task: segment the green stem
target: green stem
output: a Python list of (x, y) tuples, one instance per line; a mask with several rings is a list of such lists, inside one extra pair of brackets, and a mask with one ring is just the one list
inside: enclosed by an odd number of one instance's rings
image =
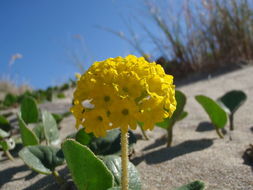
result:
[(223, 134), (221, 133), (218, 127), (215, 127), (216, 132), (220, 138), (224, 138)]
[(145, 140), (149, 140), (149, 139), (145, 131), (142, 126), (140, 126), (142, 134), (143, 134)]
[(8, 150), (3, 152), (5, 153), (5, 154), (10, 160), (14, 161), (14, 159), (10, 152)]
[(61, 185), (65, 183), (65, 181), (59, 174), (55, 169), (52, 173), (52, 174), (54, 177), (56, 181), (59, 185)]
[(231, 131), (235, 130), (234, 129), (233, 115), (234, 114), (230, 114), (229, 116), (230, 130)]
[(173, 138), (173, 134), (172, 127), (168, 127), (167, 132), (168, 138), (167, 136), (168, 140), (167, 143), (167, 147), (171, 147), (172, 142)]
[(121, 161), (122, 169), (121, 184), (122, 190), (128, 190), (128, 132), (126, 131), (121, 130)]

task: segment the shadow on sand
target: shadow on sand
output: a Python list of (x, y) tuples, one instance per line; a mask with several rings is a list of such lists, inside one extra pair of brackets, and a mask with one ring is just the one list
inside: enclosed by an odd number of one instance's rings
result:
[(175, 158), (186, 154), (205, 149), (209, 147), (213, 144), (213, 140), (211, 139), (200, 139), (198, 140), (190, 140), (169, 148), (165, 147), (162, 148), (146, 154), (142, 156), (132, 159), (133, 164), (137, 165), (143, 161), (145, 160), (147, 164), (157, 164), (166, 161), (171, 160)]
[[(8, 168), (4, 170), (0, 171), (0, 190), (2, 186), (6, 183), (12, 181), (19, 180), (17, 179), (13, 179), (13, 177), (16, 173), (24, 171), (29, 170), (27, 166), (23, 165), (19, 166)], [(22, 177), (22, 178), (26, 178), (27, 176), (26, 177)]]
[(210, 131), (214, 130), (214, 127), (212, 123), (206, 121), (204, 122), (199, 123), (199, 124), (196, 129), (195, 131), (200, 132)]
[(167, 143), (167, 138), (165, 134), (164, 136), (160, 137), (162, 138), (156, 139), (154, 143), (149, 145), (142, 149), (145, 151), (156, 148), (157, 147), (161, 146)]
[(68, 183), (64, 185), (64, 188), (55, 182), (53, 175), (46, 175), (42, 178), (37, 181), (29, 186), (23, 190), (32, 190), (36, 189), (45, 190), (65, 189), (72, 190), (76, 190), (76, 188), (72, 181), (71, 182), (71, 177), (69, 172), (67, 168), (68, 167), (66, 167), (58, 171), (61, 177), (63, 177), (67, 182)]

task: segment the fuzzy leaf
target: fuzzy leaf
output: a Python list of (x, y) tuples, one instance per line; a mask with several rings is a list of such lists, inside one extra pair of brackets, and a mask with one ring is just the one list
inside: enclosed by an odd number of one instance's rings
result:
[(51, 146), (37, 145), (35, 146), (28, 146), (23, 148), (19, 153), (19, 155), (26, 165), (35, 171), (42, 174), (51, 174), (57, 166), (62, 165), (64, 162), (64, 157), (63, 153), (60, 148), (53, 147)]
[(40, 142), (44, 140), (45, 139), (44, 128), (42, 123), (38, 123), (32, 130), (36, 136), (37, 136), (40, 141)]
[(32, 145), (36, 145), (39, 144), (39, 140), (37, 136), (33, 133), (33, 131), (28, 128), (26, 124), (21, 117), (19, 113), (18, 115), (19, 126), (20, 128), (21, 138), (24, 146)]
[[(115, 186), (120, 186), (121, 182), (121, 177), (122, 173), (121, 168), (121, 159), (119, 156), (113, 155), (108, 155), (110, 156), (101, 157), (101, 158), (107, 167), (112, 173), (114, 177)], [(130, 162), (128, 164), (129, 182), (129, 189), (137, 190), (141, 190), (141, 181), (140, 176), (135, 166)]]
[[(93, 138), (91, 142), (88, 146), (96, 155), (106, 155), (118, 153), (121, 149), (120, 142), (120, 130), (118, 129), (114, 129), (109, 131), (108, 131), (106, 136), (105, 137), (97, 138)], [(129, 145), (133, 145), (137, 141), (135, 135), (132, 133), (134, 132), (129, 131)]]
[(39, 116), (39, 112), (35, 99), (31, 97), (27, 96), (22, 100), (21, 107), (21, 115), (26, 124), (33, 123), (34, 123), (38, 122)]
[(62, 145), (62, 147), (67, 163), (69, 169), (71, 173), (73, 180), (78, 188), (80, 190), (87, 190), (85, 189), (94, 190), (106, 190), (111, 187), (113, 186), (113, 176), (101, 160), (96, 157), (93, 152), (89, 150), (89, 148), (71, 139), (66, 139)]
[(44, 132), (46, 140), (49, 144), (55, 145), (59, 144), (60, 140), (59, 139), (59, 132), (57, 126), (57, 124), (54, 118), (49, 112), (45, 111), (42, 114), (42, 119), (44, 128)]

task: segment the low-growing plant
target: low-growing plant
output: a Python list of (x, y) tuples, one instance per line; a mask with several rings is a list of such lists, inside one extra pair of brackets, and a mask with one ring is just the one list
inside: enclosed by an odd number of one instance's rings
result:
[(60, 113), (52, 113), (52, 117), (53, 116), (57, 123), (58, 125), (63, 119), (64, 118), (71, 115), (71, 112), (67, 111), (68, 112)]
[[(26, 97), (22, 102), (20, 112), (18, 116), (19, 125), (22, 142), (24, 147), (19, 151), (19, 156), (24, 162), (28, 167), (37, 172), (46, 175), (53, 175), (57, 183), (61, 185), (61, 184), (65, 183), (64, 179), (61, 177), (55, 168), (60, 165), (64, 164), (64, 156), (60, 148), (54, 146), (60, 143), (59, 137), (59, 133), (58, 129), (57, 124), (53, 116), (49, 112), (45, 111), (42, 112), (42, 122), (39, 122), (39, 113), (41, 113), (34, 99), (30, 97)], [(27, 125), (33, 123), (34, 127), (32, 129)], [(45, 140), (47, 145), (41, 145), (40, 143)]]
[(20, 151), (19, 152), (19, 156), (29, 168), (41, 174), (48, 175), (52, 174), (55, 178), (56, 182), (61, 185), (65, 182), (64, 180), (59, 174), (55, 168), (59, 166), (64, 164), (64, 156), (60, 148), (54, 147), (55, 146), (36, 145), (32, 145), (34, 146), (26, 146)]
[(65, 98), (65, 94), (63, 92), (74, 85), (70, 82), (71, 84), (66, 83), (59, 87), (55, 86), (56, 87), (49, 87), (45, 90), (40, 89), (38, 90), (34, 90), (32, 91), (28, 90), (23, 93), (19, 95), (11, 93), (8, 93), (6, 94), (4, 99), (0, 103), (0, 109), (5, 109), (10, 107), (17, 106), (22, 103), (22, 102), (25, 98), (26, 97), (30, 97), (34, 98), (37, 102), (41, 103), (45, 101), (52, 101), (54, 97), (62, 99), (63, 98)]
[(233, 90), (226, 93), (215, 101), (208, 97), (203, 95), (195, 96), (195, 98), (203, 107), (207, 113), (212, 122), (215, 127), (216, 131), (220, 138), (223, 138), (223, 134), (219, 130), (224, 128), (227, 122), (227, 115), (228, 113), (230, 131), (234, 130), (234, 115), (241, 105), (245, 102), (247, 98), (246, 94), (242, 91), (238, 90)]
[(190, 183), (182, 186), (174, 190), (204, 190), (205, 186), (203, 182), (201, 181), (194, 181)]
[(29, 129), (26, 123), (25, 123), (20, 113), (18, 116), (19, 126), (21, 137), (23, 145), (24, 146), (34, 145), (38, 145), (40, 141), (39, 140), (39, 139), (35, 134), (30, 128)]
[[(68, 167), (70, 170), (73, 179), (75, 183), (79, 190), (89, 189), (90, 190), (98, 190), (96, 189), (104, 190), (108, 190), (111, 188), (120, 186), (122, 178), (121, 161), (120, 157), (116, 156), (102, 156), (98, 157), (86, 146), (82, 145), (74, 140), (68, 139), (62, 144), (62, 148), (67, 162)], [(141, 190), (141, 183), (139, 174), (137, 170), (133, 164), (128, 163), (128, 170), (130, 175), (129, 178), (129, 189), (137, 190)]]
[(24, 121), (28, 124), (31, 123), (35, 123), (39, 121), (39, 110), (35, 99), (31, 97), (27, 96), (22, 100), (22, 101), (20, 109), (21, 116)]
[[(21, 136), (22, 141), (24, 145), (24, 146), (33, 145), (38, 145), (41, 141), (45, 140), (47, 145), (56, 145), (60, 143), (59, 138), (59, 131), (57, 125), (57, 123), (52, 114), (46, 111), (41, 112), (38, 108), (36, 101), (31, 97), (26, 97), (22, 102), (20, 112), (18, 115), (18, 118)], [(28, 127), (28, 124), (30, 124), (33, 123), (33, 127), (32, 129)], [(42, 116), (42, 122), (40, 122), (39, 116), (40, 112)]]
[(176, 109), (173, 114), (172, 117), (168, 117), (163, 120), (165, 121), (156, 124), (156, 126), (160, 127), (166, 130), (167, 130), (167, 139), (168, 137), (167, 143), (167, 147), (170, 147), (172, 143), (173, 137), (173, 127), (177, 121), (179, 121), (187, 117), (188, 113), (184, 111), (184, 109), (186, 102), (187, 99), (183, 92), (176, 90), (175, 92), (175, 96), (177, 103)]
[(9, 151), (15, 148), (15, 142), (11, 136), (11, 126), (9, 122), (4, 116), (0, 115), (0, 151), (1, 149), (10, 160), (15, 160)]
[(9, 133), (5, 131), (0, 128), (0, 150), (2, 150), (9, 159), (13, 161), (14, 159), (10, 152), (9, 151), (15, 148), (15, 141), (10, 137), (10, 133)]
[(238, 90), (233, 90), (226, 93), (216, 101), (224, 108), (224, 110), (227, 112), (229, 120), (229, 127), (232, 132), (234, 129), (234, 115), (235, 113), (239, 108), (245, 102), (247, 98), (246, 94), (242, 91)]
[(18, 96), (17, 96), (13, 94), (10, 93), (6, 94), (2, 104), (6, 107), (9, 107), (14, 105), (17, 104)]
[[(128, 148), (129, 144), (128, 133), (129, 128), (136, 129), (139, 123), (142, 123), (143, 130), (153, 129), (156, 123), (166, 118), (170, 118), (176, 109), (175, 90), (171, 76), (165, 74), (162, 67), (153, 63), (148, 63), (144, 58), (140, 58), (130, 55), (125, 58), (120, 57), (108, 59), (104, 61), (94, 63), (82, 76), (78, 78), (77, 87), (74, 93), (74, 104), (71, 110), (76, 119), (76, 127), (83, 126), (86, 133), (77, 132), (76, 139), (84, 139), (83, 145), (72, 139), (68, 139), (62, 144), (62, 148), (73, 179), (79, 190), (87, 189), (116, 190), (114, 189), (129, 190), (127, 189), (137, 190), (141, 189), (141, 185), (137, 170), (128, 160)], [(90, 142), (92, 138), (88, 133), (92, 133), (97, 137), (102, 137), (106, 136), (107, 131), (114, 129), (112, 133), (107, 137), (101, 139), (97, 138), (94, 142), (111, 147), (111, 142), (105, 142), (110, 139), (118, 139), (118, 127), (120, 130), (121, 159), (116, 156), (99, 156), (100, 160), (86, 145), (94, 145)], [(175, 116), (175, 120), (185, 116), (181, 116), (185, 102), (184, 100)], [(183, 93), (177, 92), (178, 97)]]
[(71, 86), (67, 83), (64, 84), (59, 87), (59, 89), (61, 92), (69, 89), (70, 87)]
[(224, 128), (227, 122), (227, 115), (226, 113), (220, 105), (214, 100), (206, 96), (202, 95), (199, 95), (195, 96), (195, 98), (200, 105), (201, 105), (208, 115), (211, 121), (215, 128), (216, 132), (220, 138), (223, 138), (223, 135), (221, 131), (220, 130)]
[[(141, 190), (141, 182), (139, 174), (134, 165), (128, 160), (130, 145), (135, 143), (136, 139), (134, 135), (129, 129), (136, 130), (139, 121), (142, 123), (143, 130), (153, 129), (156, 123), (161, 122), (164, 118), (171, 119), (169, 126), (171, 131), (175, 122), (185, 117), (187, 113), (183, 111), (186, 101), (185, 95), (177, 90), (175, 99), (175, 91), (173, 83), (173, 79), (170, 75), (166, 75), (162, 67), (153, 63), (148, 63), (144, 58), (140, 58), (130, 55), (125, 58), (119, 57), (109, 59), (101, 62), (97, 62), (77, 81), (77, 88), (74, 94), (74, 104), (71, 110), (76, 119), (76, 127), (83, 126), (76, 134), (71, 135), (73, 139), (67, 139), (62, 143), (61, 148), (57, 147), (60, 143), (59, 132), (55, 118), (52, 114), (46, 111), (40, 111), (34, 98), (25, 96), (22, 101), (18, 118), (19, 126), (22, 142), (24, 146), (19, 152), (20, 157), (28, 167), (37, 172), (46, 175), (53, 175), (57, 183), (61, 185), (65, 183), (64, 178), (61, 177), (56, 169), (59, 166), (64, 164), (65, 158), (74, 182), (79, 190)], [(205, 185), (201, 182), (197, 181), (181, 187), (176, 190), (202, 190)], [(0, 142), (9, 135), (3, 133)], [(178, 102), (176, 108), (176, 99)]]
[(5, 130), (3, 131), (9, 132), (11, 130), (11, 126), (9, 122), (4, 116), (0, 115), (0, 129)]
[[(100, 62), (96, 62), (79, 78), (74, 96), (74, 104), (71, 110), (76, 118), (76, 126), (82, 125), (87, 133), (92, 132), (97, 137), (106, 135), (106, 131), (111, 129), (120, 128), (121, 132), (121, 164), (122, 171), (121, 186), (122, 190), (128, 190), (129, 185), (128, 158), (128, 128), (136, 129), (138, 122), (143, 123), (143, 130), (154, 129), (155, 124), (167, 117), (171, 117), (176, 107), (176, 101), (174, 95), (175, 91), (173, 83), (173, 77), (165, 74), (161, 66), (154, 63), (147, 62), (143, 57), (140, 58), (130, 55), (125, 58), (120, 57), (108, 59)], [(64, 153), (67, 149), (63, 147)]]
[[(68, 138), (73, 138), (78, 142), (83, 145), (87, 146), (94, 154), (99, 155), (104, 155), (102, 156), (114, 154), (115, 155), (120, 155), (121, 150), (120, 141), (120, 130), (118, 129), (113, 129), (107, 132), (107, 133), (105, 137), (96, 137), (91, 133), (86, 133), (84, 129), (82, 127), (78, 132), (67, 137)], [(137, 138), (133, 132), (129, 130), (128, 132), (129, 134), (128, 138), (129, 146), (129, 156), (133, 150), (132, 148), (135, 143), (137, 142)]]
[(66, 98), (65, 94), (61, 92), (57, 94), (57, 98), (61, 99)]

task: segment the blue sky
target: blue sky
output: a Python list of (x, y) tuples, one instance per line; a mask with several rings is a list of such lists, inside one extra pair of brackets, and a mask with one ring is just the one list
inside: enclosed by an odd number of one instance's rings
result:
[[(82, 49), (80, 40), (75, 39), (74, 36), (81, 35), (83, 38), (83, 44), (86, 50), (82, 55), (87, 57), (83, 66), (86, 68), (90, 65), (92, 60), (100, 60), (120, 55), (124, 55), (132, 50), (127, 43), (110, 33), (96, 27), (101, 26), (113, 29), (118, 31), (125, 30), (125, 28), (120, 15), (125, 15), (130, 14), (132, 2), (124, 3), (124, 1), (114, 1), (110, 0), (102, 1), (97, 0), (89, 1), (77, 0), (73, 1), (65, 0), (28, 0), (25, 1), (15, 0), (10, 1), (0, 1), (0, 24), (1, 28), (0, 37), (0, 77), (8, 76), (18, 83), (27, 82), (35, 88), (45, 88), (50, 85), (54, 85), (65, 81), (69, 78), (74, 76), (74, 74), (79, 69), (73, 65), (73, 60), (70, 55), (77, 51), (80, 57)], [(22, 54), (22, 58), (16, 60), (12, 66), (8, 64), (12, 55), (18, 53)]]
[[(4, 77), (8, 76), (19, 84), (26, 83), (30, 84), (33, 88), (45, 88), (51, 85), (60, 84), (70, 78), (74, 78), (74, 74), (79, 71), (70, 55), (78, 51), (75, 55), (84, 56), (83, 64), (86, 69), (90, 66), (93, 60), (102, 60), (109, 57), (124, 56), (129, 53), (133, 53), (138, 55), (130, 45), (121, 39), (109, 32), (98, 28), (97, 26), (109, 28), (113, 30), (126, 32), (127, 30), (122, 18), (123, 16), (127, 21), (133, 15), (141, 17), (142, 14), (141, 9), (142, 6), (141, 1), (133, 0), (124, 1), (124, 0), (60, 0), (4, 0), (0, 2), (0, 24), (1, 28), (0, 35), (0, 77)], [(12, 55), (17, 53), (21, 54), (22, 58), (16, 60), (10, 67), (9, 63)], [(80, 35), (84, 38), (82, 42), (75, 38)], [(139, 33), (137, 27), (135, 32)]]

